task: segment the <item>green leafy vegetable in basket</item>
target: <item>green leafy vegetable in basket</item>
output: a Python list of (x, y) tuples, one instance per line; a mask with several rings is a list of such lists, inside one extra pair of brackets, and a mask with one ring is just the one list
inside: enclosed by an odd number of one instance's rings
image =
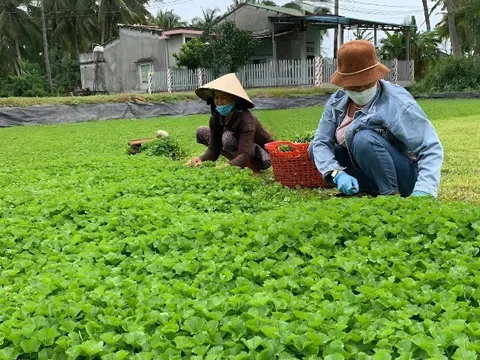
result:
[(281, 145), (277, 148), (282, 152), (288, 152), (292, 151), (292, 147), (288, 145)]
[(184, 157), (185, 153), (180, 147), (179, 143), (174, 139), (170, 137), (163, 137), (146, 143), (141, 146), (140, 151), (150, 156), (162, 156), (170, 158), (174, 160), (178, 160)]
[(295, 135), (292, 139), (293, 142), (300, 143), (308, 143), (312, 141), (315, 135), (316, 131), (314, 130), (310, 131), (308, 131), (298, 134)]

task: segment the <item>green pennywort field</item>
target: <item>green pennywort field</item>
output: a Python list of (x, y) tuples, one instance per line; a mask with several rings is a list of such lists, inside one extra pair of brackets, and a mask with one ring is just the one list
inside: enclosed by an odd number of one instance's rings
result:
[[(186, 168), (181, 161), (143, 155), (126, 155), (125, 146), (127, 139), (153, 135), (158, 128), (166, 129), (191, 156), (203, 149), (194, 143), (194, 128), (206, 122), (205, 116), (1, 129), (2, 152), (0, 167), (0, 359), (399, 359), (476, 359), (480, 349), (480, 254), (480, 209), (477, 205), (448, 201), (463, 198), (476, 202), (475, 184), (469, 163), (478, 162), (478, 150), (465, 148), (465, 128), (474, 138), (480, 111), (477, 102), (423, 102), (446, 146), (447, 156), (443, 201), (392, 198), (332, 199), (329, 191), (293, 191), (274, 184), (269, 173), (258, 179), (247, 171), (230, 168), (219, 170), (210, 165), (195, 169)], [(321, 108), (257, 113), (262, 121), (280, 138), (291, 137), (316, 125)], [(455, 188), (458, 183), (465, 185), (460, 193)]]

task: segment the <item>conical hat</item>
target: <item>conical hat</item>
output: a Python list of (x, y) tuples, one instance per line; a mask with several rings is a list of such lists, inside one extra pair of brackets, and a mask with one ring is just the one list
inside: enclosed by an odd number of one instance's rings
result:
[(248, 107), (253, 109), (254, 105), (250, 99), (246, 92), (242, 86), (235, 73), (230, 73), (219, 78), (197, 89), (196, 93), (198, 97), (206, 101), (213, 96), (213, 91), (218, 90), (235, 96), (244, 100), (248, 103)]

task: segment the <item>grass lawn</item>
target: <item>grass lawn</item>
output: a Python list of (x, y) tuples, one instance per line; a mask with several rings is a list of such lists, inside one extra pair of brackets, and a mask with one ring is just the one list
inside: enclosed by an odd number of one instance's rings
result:
[[(475, 359), (480, 351), (479, 260), (480, 219), (479, 174), (480, 107), (478, 101), (421, 101), (438, 131), (446, 152), (440, 200), (387, 197), (352, 199), (331, 198), (331, 191), (293, 191), (273, 183), (270, 171), (258, 179), (245, 170), (229, 168), (219, 170), (210, 165), (192, 170), (170, 159), (126, 154), (126, 143), (129, 139), (153, 135), (157, 129), (166, 129), (192, 155), (201, 153), (204, 149), (194, 141), (195, 128), (208, 122), (205, 116), (97, 122), (68, 125), (19, 127), (0, 129), (1, 150), (0, 169), (0, 359), (411, 359)], [(258, 116), (279, 140), (316, 127), (322, 108), (256, 112)]]

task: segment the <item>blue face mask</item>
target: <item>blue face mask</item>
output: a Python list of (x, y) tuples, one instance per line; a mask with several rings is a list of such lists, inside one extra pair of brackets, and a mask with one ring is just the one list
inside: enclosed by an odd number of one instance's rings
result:
[(223, 116), (227, 116), (233, 109), (235, 105), (233, 101), (232, 103), (225, 105), (221, 105), (216, 107), (216, 111), (222, 115)]

